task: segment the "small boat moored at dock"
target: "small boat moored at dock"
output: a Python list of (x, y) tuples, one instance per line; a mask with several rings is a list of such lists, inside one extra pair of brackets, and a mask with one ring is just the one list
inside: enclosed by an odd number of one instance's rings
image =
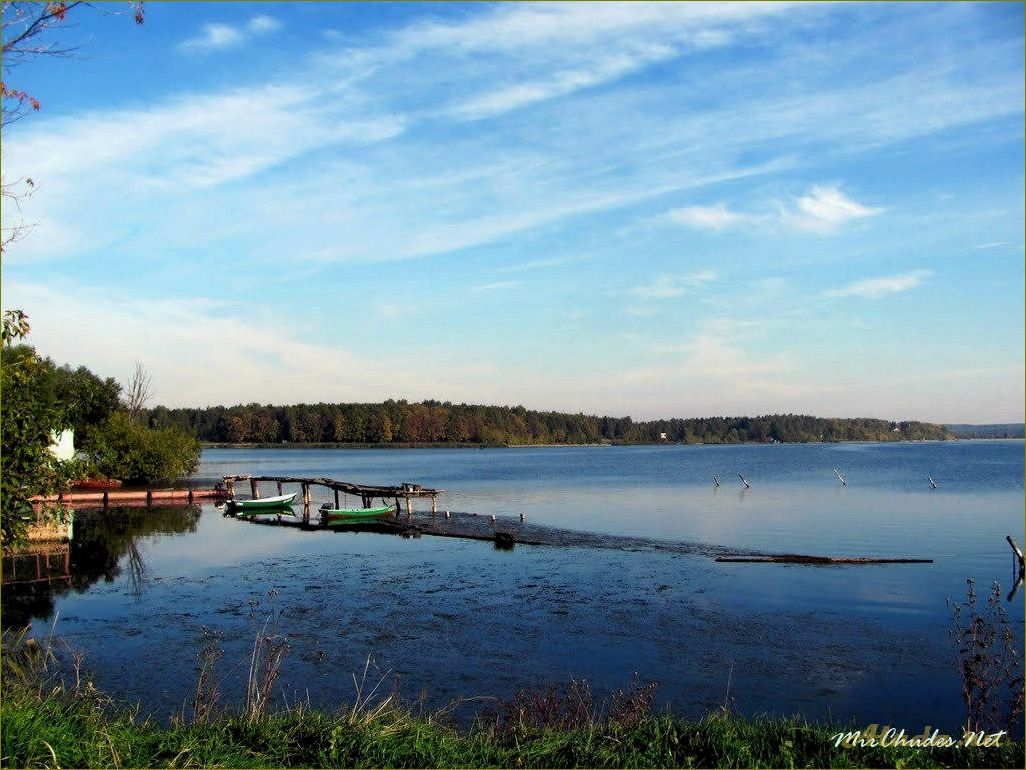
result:
[(372, 520), (396, 514), (397, 510), (396, 504), (368, 508), (340, 509), (323, 507), (320, 509), (323, 520), (329, 526), (341, 525), (364, 521)]
[(229, 500), (226, 505), (231, 513), (242, 514), (279, 511), (292, 505), (298, 493), (293, 493), (274, 497), (245, 500)]

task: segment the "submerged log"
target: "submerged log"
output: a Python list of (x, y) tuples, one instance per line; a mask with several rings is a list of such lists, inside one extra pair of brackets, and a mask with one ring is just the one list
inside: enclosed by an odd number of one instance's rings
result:
[(800, 564), (873, 564), (908, 563), (933, 563), (933, 559), (902, 558), (862, 557), (836, 557), (794, 554), (779, 554), (775, 555), (762, 555), (718, 557), (714, 560), (718, 562), (745, 563), (777, 563)]

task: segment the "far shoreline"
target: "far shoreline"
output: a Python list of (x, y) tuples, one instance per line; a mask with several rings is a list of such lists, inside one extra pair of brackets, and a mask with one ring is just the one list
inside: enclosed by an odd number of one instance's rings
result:
[(471, 443), (411, 443), (407, 442), (377, 443), (314, 442), (310, 443), (286, 442), (242, 442), (238, 443), (222, 442), (201, 442), (201, 449), (333, 449), (354, 450), (387, 449), (403, 450), (410, 449), (504, 449), (649, 447), (750, 446), (866, 444), (912, 444), (969, 442), (973, 443), (988, 442), (1024, 442), (1025, 438), (961, 438), (953, 437), (942, 439), (859, 440), (771, 442), (669, 442), (630, 442), (565, 443), (525, 444)]

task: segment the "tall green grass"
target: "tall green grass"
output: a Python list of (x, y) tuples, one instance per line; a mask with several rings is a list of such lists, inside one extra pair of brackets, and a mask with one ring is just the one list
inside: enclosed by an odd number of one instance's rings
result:
[(205, 712), (203, 722), (180, 717), (163, 726), (95, 690), (86, 677), (76, 676), (64, 685), (47, 676), (48, 650), (7, 643), (4, 650), (0, 755), (4, 767), (595, 767), (1023, 767), (1024, 742), (1006, 742), (998, 748), (837, 748), (832, 736), (842, 728), (812, 724), (798, 718), (742, 719), (723, 712), (698, 721), (649, 712), (650, 690), (633, 688), (602, 708), (595, 708), (585, 684), (575, 683), (567, 690), (552, 689), (524, 694), (483, 715), (470, 727), (461, 729), (447, 721), (444, 713), (416, 713), (392, 695), (359, 695), (355, 704), (329, 712), (300, 707), (279, 711)]

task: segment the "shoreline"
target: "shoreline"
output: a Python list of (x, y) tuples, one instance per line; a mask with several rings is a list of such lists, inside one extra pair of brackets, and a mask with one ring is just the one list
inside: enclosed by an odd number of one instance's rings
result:
[(736, 442), (631, 442), (563, 443), (517, 444), (453, 442), (424, 443), (418, 442), (364, 443), (338, 442), (308, 442), (304, 443), (290, 442), (200, 442), (201, 449), (341, 449), (345, 450), (390, 449), (400, 450), (409, 449), (520, 449), (545, 448), (597, 448), (620, 447), (679, 447), (734, 446), (813, 445), (860, 444), (918, 444), (931, 443), (1024, 441), (1023, 438), (953, 438), (940, 439), (847, 440), (827, 441), (760, 442), (756, 441)]

